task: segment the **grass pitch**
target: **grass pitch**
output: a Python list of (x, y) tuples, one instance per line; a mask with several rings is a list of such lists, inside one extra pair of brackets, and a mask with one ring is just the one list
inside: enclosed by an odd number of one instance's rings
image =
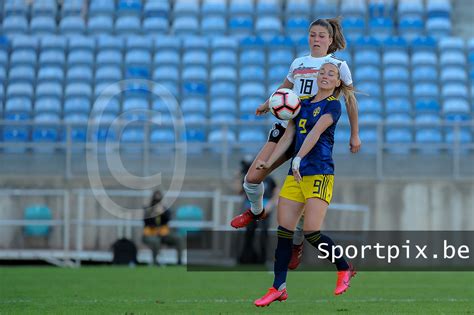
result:
[(343, 295), (336, 297), (331, 294), (335, 284), (335, 272), (289, 272), (288, 283), (289, 300), (285, 302), (275, 302), (267, 308), (256, 308), (252, 301), (264, 294), (271, 285), (273, 277), (271, 273), (263, 272), (187, 272), (185, 267), (138, 267), (134, 268), (108, 267), (84, 267), (77, 269), (63, 269), (52, 267), (1, 267), (0, 272), (0, 314), (173, 314), (293, 314), (474, 314), (474, 272), (361, 272), (354, 278), (350, 290)]

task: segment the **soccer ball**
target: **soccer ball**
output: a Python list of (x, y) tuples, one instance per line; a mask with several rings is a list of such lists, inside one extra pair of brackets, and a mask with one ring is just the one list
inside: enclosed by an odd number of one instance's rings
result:
[(293, 90), (285, 88), (282, 88), (273, 93), (269, 100), (269, 107), (272, 114), (277, 118), (281, 120), (288, 120), (292, 119), (297, 116), (299, 112), (301, 107), (299, 98)]

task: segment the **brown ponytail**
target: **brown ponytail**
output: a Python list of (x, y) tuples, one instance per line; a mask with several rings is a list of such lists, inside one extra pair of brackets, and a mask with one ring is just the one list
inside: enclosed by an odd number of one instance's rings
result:
[(346, 45), (346, 41), (343, 32), (341, 22), (341, 17), (335, 17), (337, 18), (325, 19), (320, 19), (313, 21), (310, 25), (309, 29), (316, 25), (318, 25), (326, 28), (329, 34), (333, 41), (332, 42), (328, 49), (328, 55), (337, 51), (345, 49)]

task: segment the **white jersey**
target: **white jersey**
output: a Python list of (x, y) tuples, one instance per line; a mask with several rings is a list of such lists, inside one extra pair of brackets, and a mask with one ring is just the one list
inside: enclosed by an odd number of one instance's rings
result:
[(293, 62), (290, 67), (287, 78), (290, 82), (294, 84), (293, 91), (299, 96), (312, 96), (316, 94), (318, 90), (317, 83), (317, 75), (321, 66), (325, 63), (329, 62), (338, 65), (340, 70), (341, 80), (347, 85), (352, 85), (352, 78), (350, 70), (346, 62), (336, 58), (331, 54), (323, 57), (313, 57), (309, 55), (297, 58)]

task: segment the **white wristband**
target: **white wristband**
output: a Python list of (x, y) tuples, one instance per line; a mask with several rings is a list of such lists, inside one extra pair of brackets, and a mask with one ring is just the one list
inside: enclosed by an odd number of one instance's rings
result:
[(292, 162), (292, 170), (296, 171), (299, 170), (301, 159), (300, 157), (295, 157)]

